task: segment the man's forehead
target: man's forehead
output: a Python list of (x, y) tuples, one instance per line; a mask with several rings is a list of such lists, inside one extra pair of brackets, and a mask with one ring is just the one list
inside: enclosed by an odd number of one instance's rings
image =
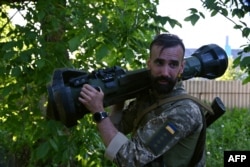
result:
[(163, 57), (160, 56), (153, 58), (153, 61), (164, 62), (174, 62), (172, 63), (176, 62), (174, 63), (179, 63), (181, 60), (175, 57)]
[(183, 52), (181, 46), (177, 45), (179, 46), (177, 46), (166, 48), (161, 47), (163, 46), (158, 46), (156, 45), (152, 47), (151, 57), (152, 57), (159, 59), (170, 59), (177, 60), (182, 59), (183, 55)]
[(152, 50), (162, 50), (163, 46), (157, 45), (153, 45), (152, 48)]

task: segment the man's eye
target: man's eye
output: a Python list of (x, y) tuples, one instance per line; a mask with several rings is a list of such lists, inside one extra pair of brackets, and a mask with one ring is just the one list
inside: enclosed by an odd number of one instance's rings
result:
[(169, 66), (173, 68), (178, 67), (179, 63), (177, 62), (172, 62), (168, 64), (170, 65)]
[(161, 66), (165, 63), (164, 62), (160, 60), (156, 60), (155, 63), (156, 65)]

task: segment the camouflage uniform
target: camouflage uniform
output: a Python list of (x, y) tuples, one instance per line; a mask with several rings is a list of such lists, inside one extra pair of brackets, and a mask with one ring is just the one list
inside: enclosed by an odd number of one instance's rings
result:
[[(115, 125), (120, 131), (111, 142), (107, 148), (105, 155), (119, 166), (129, 167), (152, 166), (176, 166), (187, 166), (192, 156), (201, 130), (203, 126), (201, 113), (198, 105), (191, 100), (187, 99), (168, 103), (158, 107), (144, 116), (137, 126), (134, 124), (135, 120), (143, 110), (156, 102), (160, 99), (174, 96), (185, 93), (182, 83), (178, 83), (170, 94), (163, 97), (156, 96), (153, 92), (146, 92), (139, 97), (138, 97), (136, 101), (129, 105), (127, 109), (123, 111), (120, 121), (114, 122)], [(202, 159), (197, 166), (204, 166), (204, 154)], [(130, 133), (135, 130), (130, 140), (125, 135)]]

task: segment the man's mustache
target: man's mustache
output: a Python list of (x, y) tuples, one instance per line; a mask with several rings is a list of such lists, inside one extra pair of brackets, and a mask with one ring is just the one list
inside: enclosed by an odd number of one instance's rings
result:
[(173, 82), (173, 79), (169, 78), (171, 77), (159, 76), (161, 77), (156, 77), (155, 79), (156, 83), (158, 81), (170, 82), (169, 83)]

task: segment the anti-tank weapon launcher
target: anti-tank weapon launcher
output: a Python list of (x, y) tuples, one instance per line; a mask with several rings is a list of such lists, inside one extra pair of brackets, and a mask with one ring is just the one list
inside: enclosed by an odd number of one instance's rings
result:
[[(77, 120), (81, 119), (86, 114), (90, 112), (78, 101), (79, 95), (82, 85), (87, 83), (98, 89), (101, 88), (104, 93), (104, 107), (105, 107), (136, 97), (141, 92), (150, 88), (151, 84), (148, 69), (143, 69), (131, 71), (127, 71), (117, 66), (97, 70), (90, 73), (80, 70), (70, 69), (66, 68), (56, 69), (53, 74), (52, 82), (47, 86), (48, 92), (48, 104), (46, 114), (48, 118), (60, 121), (69, 128), (77, 124)], [(223, 75), (227, 68), (228, 64), (228, 59), (226, 53), (222, 48), (215, 44), (208, 44), (210, 45), (205, 45), (196, 50), (190, 57), (185, 58), (185, 67), (182, 75), (182, 79), (185, 80), (195, 77), (201, 77), (209, 79), (214, 79)], [(225, 112), (225, 106), (219, 98), (215, 98), (211, 106), (214, 112), (213, 114), (206, 115), (208, 126)]]

